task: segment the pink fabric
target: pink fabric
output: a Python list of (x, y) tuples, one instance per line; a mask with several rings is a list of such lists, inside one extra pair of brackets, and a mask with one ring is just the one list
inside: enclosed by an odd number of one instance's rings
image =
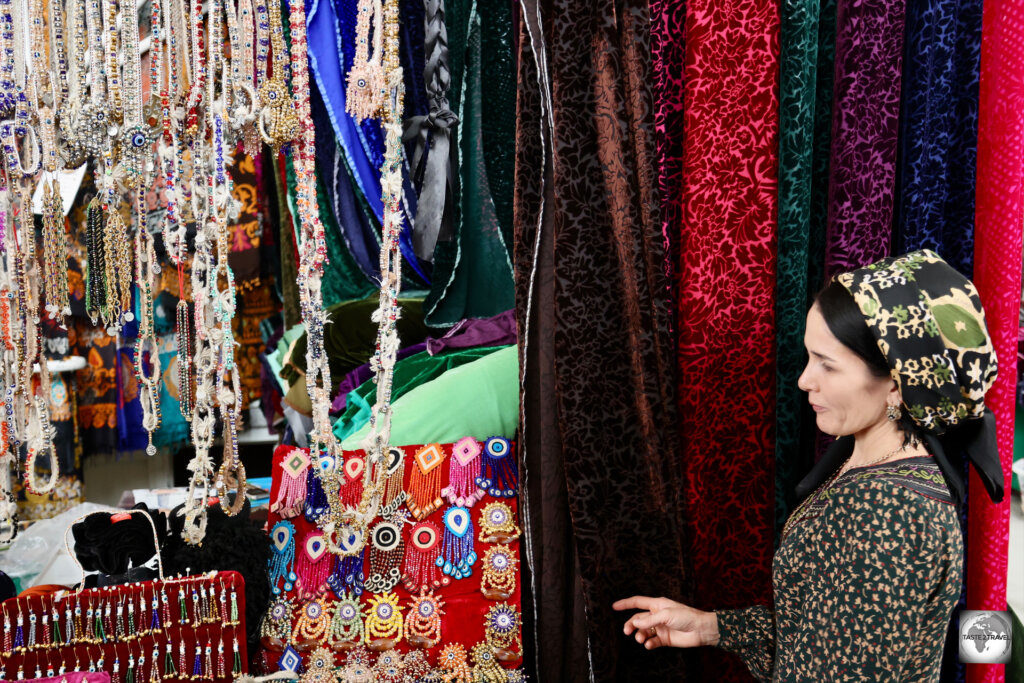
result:
[[(974, 280), (981, 296), (999, 364), (999, 375), (986, 400), (996, 417), (999, 449), (1004, 472), (1004, 487), (1009, 493), (1012, 458), (1017, 336), (1021, 288), (1022, 208), (1024, 204), (1024, 51), (1020, 48), (1024, 35), (1024, 7), (1016, 0), (986, 0), (983, 11), (976, 194), (976, 244)], [(969, 489), (966, 608), (975, 609), (1006, 610), (1007, 551), (1011, 497), (1008, 493), (1000, 504), (991, 503), (977, 474), (971, 469)], [(1005, 665), (978, 665), (967, 666), (968, 683), (1005, 681)]]

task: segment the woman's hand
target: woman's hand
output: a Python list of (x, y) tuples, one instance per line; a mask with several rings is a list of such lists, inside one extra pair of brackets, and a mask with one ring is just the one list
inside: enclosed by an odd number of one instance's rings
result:
[(643, 610), (633, 615), (625, 622), (624, 631), (626, 635), (635, 634), (634, 638), (648, 649), (666, 646), (683, 648), (717, 644), (719, 639), (717, 617), (714, 612), (705, 612), (662, 597), (633, 596), (613, 603), (613, 609), (618, 610), (638, 609)]

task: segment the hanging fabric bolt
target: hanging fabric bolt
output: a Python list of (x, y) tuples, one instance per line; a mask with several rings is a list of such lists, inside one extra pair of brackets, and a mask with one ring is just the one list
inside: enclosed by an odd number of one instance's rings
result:
[(476, 482), (476, 476), (480, 471), (480, 457), (482, 450), (479, 443), (471, 437), (465, 437), (454, 445), (449, 463), (449, 484), (441, 490), (441, 494), (449, 504), (462, 507), (471, 508), (485, 495), (485, 491)]
[(468, 578), (472, 573), (471, 568), (478, 558), (473, 548), (474, 541), (472, 520), (468, 509), (461, 507), (451, 507), (444, 514), (445, 529), (442, 552), (435, 562), (436, 566), (440, 567), (443, 573), (456, 579)]
[[(297, 575), (295, 571), (295, 548), (294, 527), (290, 522), (280, 521), (271, 529), (272, 554), (268, 564), (268, 571), (272, 593), (278, 596), (283, 590), (277, 585), (280, 581), (284, 582), (283, 591), (290, 592), (297, 579)], [(179, 592), (179, 601), (184, 611), (184, 603), (180, 589)], [(187, 623), (187, 619), (183, 618), (181, 623)]]
[(440, 495), (441, 485), (441, 472), (440, 467), (444, 461), (445, 455), (440, 444), (434, 443), (423, 447), (414, 456), (415, 467), (410, 474), (406, 505), (418, 522), (423, 520), (442, 505), (443, 501)]
[(281, 460), (280, 466), (284, 473), (280, 480), (280, 486), (277, 496), (269, 508), (271, 512), (276, 513), (285, 518), (295, 517), (303, 508), (307, 490), (307, 471), (310, 465), (310, 461), (307, 455), (300, 449), (295, 449)]

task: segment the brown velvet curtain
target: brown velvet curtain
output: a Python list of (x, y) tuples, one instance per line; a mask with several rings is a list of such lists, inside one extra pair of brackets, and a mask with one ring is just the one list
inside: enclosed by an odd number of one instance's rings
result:
[(526, 636), (527, 659), (541, 683), (595, 680), (684, 680), (683, 652), (676, 650), (647, 651), (622, 634), (624, 615), (611, 611), (612, 601), (632, 594), (665, 595), (686, 600), (689, 594), (684, 566), (680, 492), (683, 488), (677, 451), (673, 339), (670, 326), (671, 310), (658, 202), (649, 44), (650, 24), (647, 2), (594, 3), (587, 0), (522, 0), (518, 79), (515, 218), (515, 274), (520, 342), (522, 410), (520, 444), (522, 457)]

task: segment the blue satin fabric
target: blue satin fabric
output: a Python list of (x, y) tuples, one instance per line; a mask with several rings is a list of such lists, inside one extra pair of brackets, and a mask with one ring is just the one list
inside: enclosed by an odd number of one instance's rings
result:
[[(383, 219), (383, 205), (381, 196), (380, 169), (383, 163), (384, 141), (379, 122), (369, 120), (357, 125), (345, 109), (345, 75), (351, 64), (354, 51), (355, 2), (348, 0), (310, 0), (307, 9), (307, 34), (310, 70), (321, 96), (337, 142), (343, 153), (344, 162), (359, 191), (371, 209), (379, 225)], [(405, 219), (400, 241), (403, 256), (416, 274), (425, 281), (429, 281), (414, 254), (411, 238), (411, 216), (415, 215), (415, 196), (407, 181), (403, 204)], [(358, 227), (345, 222), (341, 216), (337, 216), (347, 243), (352, 244), (365, 240), (353, 234)], [(353, 255), (363, 268), (363, 263), (353, 250)], [(330, 191), (331, 186), (339, 183), (327, 182)], [(374, 271), (380, 270), (374, 260)]]

